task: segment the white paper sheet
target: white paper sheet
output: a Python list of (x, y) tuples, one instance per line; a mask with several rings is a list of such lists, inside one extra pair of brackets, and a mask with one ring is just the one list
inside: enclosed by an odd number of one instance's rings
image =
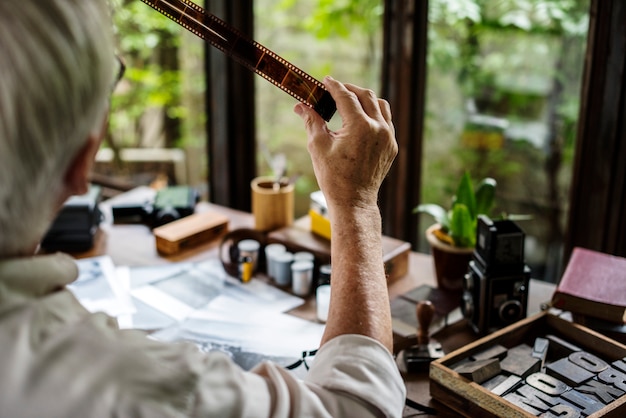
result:
[(99, 256), (90, 258), (75, 260), (79, 270), (79, 276), (76, 281), (67, 286), (74, 294), (81, 303), (91, 312), (104, 312), (115, 317), (134, 312), (135, 308), (130, 297), (130, 295), (124, 283), (117, 278), (114, 265), (110, 256)]

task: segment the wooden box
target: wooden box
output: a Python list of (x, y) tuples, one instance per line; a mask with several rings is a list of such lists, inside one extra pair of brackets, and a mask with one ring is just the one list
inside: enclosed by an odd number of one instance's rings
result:
[[(293, 225), (276, 230), (268, 234), (268, 241), (283, 244), (292, 252), (303, 251), (307, 251), (313, 253), (317, 261), (322, 264), (330, 263), (330, 241), (312, 232), (310, 228), (311, 222), (309, 215), (296, 220)], [(404, 276), (408, 271), (409, 259), (409, 255), (411, 248), (410, 243), (389, 237), (382, 236), (383, 254), (383, 258), (388, 284)]]
[(157, 250), (160, 254), (169, 255), (176, 254), (184, 250), (221, 237), (228, 229), (229, 219), (225, 216), (216, 212), (208, 211), (209, 212), (196, 213), (179, 219), (159, 227), (153, 229)]
[[(544, 312), (511, 325), (461, 348), (431, 363), (429, 372), (430, 380), (430, 390), (432, 398), (446, 405), (462, 416), (469, 417), (531, 417), (535, 416), (500, 396), (494, 394), (481, 385), (462, 376), (453, 369), (465, 360), (493, 346), (500, 345), (510, 349), (524, 343), (532, 347), (536, 337), (555, 336), (596, 356), (610, 364), (626, 358), (626, 346), (621, 344), (585, 327), (567, 321), (547, 312)], [(621, 395), (588, 417), (626, 417), (626, 395)], [(559, 416), (558, 414), (544, 416)]]

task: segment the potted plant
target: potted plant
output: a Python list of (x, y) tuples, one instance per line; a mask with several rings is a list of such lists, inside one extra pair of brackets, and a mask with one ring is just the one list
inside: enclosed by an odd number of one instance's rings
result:
[(448, 211), (438, 204), (421, 204), (414, 208), (413, 213), (426, 213), (432, 216), (436, 223), (426, 230), (426, 237), (430, 245), (435, 265), (438, 286), (443, 289), (455, 291), (460, 291), (463, 286), (463, 278), (466, 273), (475, 246), (477, 221), (479, 215), (489, 215), (494, 204), (496, 181), (488, 177), (481, 180), (475, 190), (469, 174), (465, 172), (452, 199), (452, 206)]

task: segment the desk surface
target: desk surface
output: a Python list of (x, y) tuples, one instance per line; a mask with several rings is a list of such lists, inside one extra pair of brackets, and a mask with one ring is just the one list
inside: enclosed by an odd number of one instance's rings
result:
[[(108, 254), (116, 265), (125, 266), (155, 265), (183, 261), (199, 261), (218, 256), (219, 240), (215, 240), (173, 256), (164, 257), (157, 254), (155, 240), (148, 226), (135, 224), (113, 225), (110, 220), (110, 200), (101, 205), (107, 221), (102, 223), (96, 238), (94, 247), (90, 251), (74, 255), (79, 258)], [(436, 286), (432, 260), (429, 255), (411, 252), (409, 256), (409, 266), (407, 275), (389, 284), (390, 300), (421, 285)], [(432, 406), (438, 410), (438, 416), (457, 416), (444, 406), (430, 399), (428, 373), (408, 374), (403, 371), (403, 366), (398, 364), (406, 384), (409, 398), (421, 404)], [(450, 352), (477, 339), (465, 322), (461, 321), (442, 330), (432, 337), (441, 343), (445, 352)], [(204, 202), (197, 205), (197, 212), (214, 211), (229, 217), (229, 229), (252, 228), (254, 223), (251, 214)], [(554, 285), (539, 281), (531, 280), (528, 309), (529, 315), (539, 312), (541, 304), (549, 300), (554, 290)], [(311, 297), (306, 303), (290, 312), (299, 317), (315, 320), (315, 302)], [(417, 411), (410, 409), (405, 409), (405, 416), (414, 415)], [(407, 340), (404, 345), (410, 345), (411, 341)]]

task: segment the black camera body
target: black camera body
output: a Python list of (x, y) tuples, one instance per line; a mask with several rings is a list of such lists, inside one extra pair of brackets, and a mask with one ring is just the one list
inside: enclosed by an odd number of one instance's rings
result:
[(102, 214), (99, 209), (99, 205), (101, 198), (101, 189), (99, 186), (91, 185), (87, 193), (83, 195), (70, 197), (64, 204), (58, 213), (45, 235), (40, 244), (43, 249), (50, 252), (57, 251), (61, 251), (74, 253), (86, 251), (92, 248), (97, 230), (102, 218)]
[(463, 314), (475, 332), (482, 335), (511, 324), (526, 317), (527, 310), (530, 269), (524, 262), (524, 233), (512, 220), (503, 220), (493, 221), (482, 214), (478, 219), (477, 236), (477, 243), (464, 280), (463, 300), (461, 305)]
[(111, 207), (114, 223), (142, 223), (154, 228), (193, 214), (199, 198), (198, 193), (192, 187), (186, 186), (170, 186), (158, 190), (154, 198), (146, 201), (117, 203)]

